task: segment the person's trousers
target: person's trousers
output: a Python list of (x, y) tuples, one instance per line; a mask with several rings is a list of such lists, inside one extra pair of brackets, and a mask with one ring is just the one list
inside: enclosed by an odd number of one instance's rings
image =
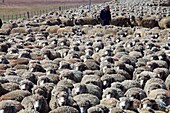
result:
[(102, 20), (102, 24), (101, 22), (102, 26), (109, 25), (110, 25), (110, 22), (105, 20)]

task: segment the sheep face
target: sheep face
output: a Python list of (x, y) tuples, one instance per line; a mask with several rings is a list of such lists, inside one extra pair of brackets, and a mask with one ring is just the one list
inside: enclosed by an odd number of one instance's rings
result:
[(34, 105), (34, 109), (37, 111), (40, 111), (42, 108), (42, 104), (43, 104), (42, 100), (38, 100), (36, 101), (35, 101), (33, 105)]
[(24, 80), (20, 82), (20, 86), (19, 86), (21, 90), (26, 90), (31, 91), (31, 89), (32, 89), (34, 84), (30, 81), (25, 80), (24, 82)]
[(29, 85), (30, 84), (23, 84), (21, 85), (20, 86), (21, 91), (22, 90), (26, 90), (31, 91), (31, 89), (34, 87)]
[(90, 104), (90, 103), (91, 102), (87, 101), (86, 102), (82, 104), (80, 101), (79, 106), (80, 113), (87, 113), (87, 109), (89, 108)]
[(73, 95), (82, 94), (80, 93), (85, 93), (86, 89), (85, 85), (81, 85), (79, 86), (74, 88), (73, 91)]
[(145, 99), (144, 98), (141, 102), (141, 110), (143, 108), (144, 109), (148, 109), (153, 108), (151, 109), (156, 108), (157, 108), (157, 106), (155, 100)]
[(158, 99), (162, 102), (167, 103), (167, 99), (168, 100), (166, 95), (160, 94), (162, 95), (158, 95), (157, 94), (156, 99)]
[(60, 92), (56, 97), (58, 102), (58, 105), (61, 106), (68, 104), (67, 103), (68, 97), (68, 93), (64, 92)]
[(13, 105), (7, 105), (9, 106), (5, 106), (7, 107), (3, 109), (0, 109), (0, 113), (16, 113), (17, 111), (16, 112), (16, 107)]
[(50, 83), (52, 81), (47, 77), (40, 77), (38, 81), (37, 82), (38, 85), (43, 86), (45, 82), (46, 83)]
[(120, 98), (119, 107), (122, 109), (128, 109), (130, 105), (130, 101), (126, 98)]

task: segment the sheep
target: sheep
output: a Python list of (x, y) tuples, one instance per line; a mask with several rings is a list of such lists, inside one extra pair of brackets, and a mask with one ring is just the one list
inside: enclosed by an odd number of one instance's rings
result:
[(96, 96), (100, 99), (102, 96), (101, 91), (102, 93), (101, 87), (100, 89), (97, 85), (89, 84), (76, 83), (75, 85), (74, 83), (74, 88), (72, 90), (72, 96), (74, 96), (80, 94), (91, 94)]
[(164, 105), (169, 105), (169, 92), (167, 90), (163, 89), (156, 89), (154, 90), (153, 90), (149, 93), (148, 98), (151, 99), (159, 100), (164, 103), (166, 104)]
[(111, 85), (112, 88), (116, 88), (121, 89), (121, 90), (124, 94), (126, 90), (125, 86), (122, 85), (121, 82), (113, 82)]
[[(133, 55), (132, 57), (131, 54), (129, 53), (129, 55), (123, 55), (122, 57), (120, 57), (119, 61), (124, 62), (125, 63), (133, 66), (135, 66), (135, 64), (137, 59), (136, 59), (137, 57), (134, 58), (133, 56), (135, 56)], [(130, 55), (130, 56), (129, 56)]]
[(88, 70), (100, 70), (100, 67), (98, 63), (91, 59), (87, 59), (84, 63), (86, 66)]
[(51, 34), (56, 33), (57, 33), (57, 32), (60, 27), (57, 25), (53, 26), (49, 26), (46, 30), (47, 32)]
[(136, 87), (132, 88), (131, 88), (126, 91), (124, 95), (129, 98), (134, 98), (140, 100), (141, 100), (146, 97), (146, 95), (145, 91), (140, 88), (134, 88)]
[(98, 23), (96, 19), (89, 17), (81, 17), (83, 18), (79, 18), (75, 19), (75, 25), (96, 25)]
[[(136, 69), (136, 71), (134, 72), (133, 80), (136, 80), (139, 83), (139, 82), (141, 87), (143, 88), (145, 85), (148, 79), (149, 80), (150, 78), (153, 78), (157, 76), (157, 74), (150, 71), (145, 71), (145, 70), (143, 71), (143, 68), (139, 68), (139, 70)], [(140, 70), (141, 69), (141, 70)], [(140, 71), (141, 71), (141, 72)], [(139, 74), (138, 74), (139, 73)]]
[(120, 108), (114, 107), (116, 108), (112, 108), (109, 113), (123, 113), (125, 111)]
[(20, 89), (19, 86), (19, 84), (15, 83), (5, 83), (1, 85), (3, 88), (9, 92)]
[(52, 80), (47, 76), (40, 76), (39, 78), (38, 76), (37, 85), (43, 86), (42, 85), (45, 83), (52, 83), (54, 81)]
[(31, 92), (31, 90), (34, 86), (35, 84), (28, 80), (23, 80), (19, 82), (19, 88), (22, 90), (27, 90)]
[(33, 109), (23, 109), (18, 112), (16, 113), (39, 113), (39, 112)]
[(102, 82), (99, 76), (97, 75), (84, 75), (81, 81), (81, 83), (88, 84), (92, 83), (92, 84), (96, 85), (101, 88), (102, 88)]
[(37, 94), (42, 96), (47, 99), (49, 99), (47, 98), (51, 96), (50, 95), (49, 96), (47, 91), (47, 90), (45, 86), (34, 85), (34, 87), (32, 89), (32, 94)]
[[(10, 92), (9, 92), (5, 94), (0, 97), (0, 100), (16, 100), (20, 102), (25, 98), (23, 97), (26, 97), (32, 94), (28, 91), (20, 90), (15, 90)], [(18, 96), (18, 94), (19, 94), (19, 95)]]
[(170, 75), (168, 75), (165, 81), (165, 83), (167, 90), (170, 90), (170, 81), (169, 83), (170, 78), (169, 80)]
[(72, 27), (63, 27), (65, 28), (60, 28), (57, 30), (57, 34), (61, 34), (65, 33), (72, 32)]
[(105, 112), (103, 113), (108, 113), (109, 112), (109, 108), (105, 105), (103, 104), (98, 104), (100, 105), (96, 105), (95, 107), (100, 108)]
[(113, 98), (120, 99), (118, 98), (123, 97), (124, 93), (120, 90), (122, 89), (116, 88), (110, 87), (112, 88), (105, 88), (107, 89), (103, 90), (103, 93), (102, 98)]
[(49, 107), (45, 98), (44, 97), (37, 94), (35, 95), (31, 95), (24, 98), (21, 103), (24, 107), (26, 109), (33, 109), (39, 112), (44, 113), (48, 113), (49, 109)]
[(149, 62), (147, 62), (146, 66), (147, 66), (152, 69), (159, 68), (157, 67), (162, 68), (168, 68), (168, 66), (167, 62), (166, 62), (162, 60), (153, 60)]
[(155, 110), (154, 110), (150, 108), (148, 109), (142, 109), (138, 111), (141, 113), (155, 113)]
[(101, 77), (102, 83), (103, 83), (103, 87), (104, 89), (111, 86), (111, 83), (115, 82), (115, 78), (114, 80), (115, 76), (113, 75), (105, 75)]
[[(133, 73), (134, 69), (134, 67), (133, 66), (128, 64), (124, 64), (124, 62), (120, 62), (118, 60), (115, 64), (116, 71), (117, 70), (123, 70), (127, 72), (129, 72), (127, 73), (131, 75)], [(129, 79), (131, 79), (130, 77)]]
[(123, 75), (127, 80), (130, 80), (132, 77), (133, 76), (129, 74), (125, 69), (126, 68), (124, 64), (122, 65), (116, 66), (114, 67), (117, 74)]
[(62, 24), (64, 24), (66, 26), (74, 26), (74, 21), (72, 19), (64, 18), (60, 18)]
[(130, 19), (124, 16), (115, 16), (117, 17), (113, 17), (111, 20), (111, 25), (120, 26), (127, 26), (125, 27), (130, 26), (131, 22), (130, 24)]
[(60, 53), (55, 52), (49, 49), (44, 49), (46, 50), (42, 49), (42, 55), (43, 53), (44, 57), (46, 57), (50, 60), (55, 60), (53, 59), (60, 58), (61, 57)]
[(141, 100), (141, 104), (139, 109), (141, 109), (138, 111), (146, 109), (151, 109), (158, 110), (158, 107), (156, 101), (153, 99), (145, 98)]
[(137, 110), (139, 107), (141, 103), (139, 100), (135, 99), (133, 99), (125, 97), (122, 97), (118, 99), (121, 100), (117, 103), (117, 107), (118, 107), (122, 109), (129, 110), (137, 111)]
[(2, 87), (1, 83), (0, 86), (0, 91), (1, 89), (0, 96), (1, 96), (7, 93), (8, 91)]
[(150, 28), (157, 27), (158, 27), (158, 21), (154, 18), (156, 17), (144, 17), (141, 21), (141, 26), (144, 27)]
[(115, 108), (118, 102), (118, 100), (114, 98), (102, 98), (104, 99), (100, 100), (100, 104), (104, 105), (110, 109), (114, 108), (114, 106)]
[(24, 79), (30, 80), (32, 83), (36, 84), (37, 82), (37, 78), (33, 72), (24, 71), (24, 73), (20, 75), (18, 76), (20, 76)]
[(152, 91), (152, 87), (154, 90), (155, 88), (159, 88), (166, 89), (166, 86), (163, 80), (159, 78), (152, 78), (148, 80), (145, 84), (144, 91), (146, 92), (147, 96), (151, 89)]
[(29, 66), (29, 70), (32, 72), (41, 72), (45, 73), (46, 71), (40, 64), (36, 63), (34, 64), (30, 64)]
[(18, 64), (23, 64), (27, 65), (29, 62), (29, 60), (24, 58), (19, 58), (15, 60), (9, 60), (10, 64), (10, 65), (15, 66)]
[(50, 113), (79, 113), (79, 112), (76, 108), (69, 106), (63, 106), (59, 107), (49, 112)]
[(73, 98), (76, 102), (79, 108), (81, 113), (86, 112), (88, 108), (90, 108), (92, 106), (98, 105), (100, 103), (100, 99), (99, 101), (98, 97), (95, 96), (90, 94), (80, 94), (73, 97)]
[(158, 76), (158, 77), (165, 81), (165, 80), (169, 74), (169, 70), (166, 68), (156, 68), (152, 71), (154, 72), (159, 75)]
[(11, 33), (28, 33), (27, 29), (24, 27), (16, 27), (18, 28), (13, 28), (11, 31)]
[(90, 107), (87, 111), (87, 113), (104, 113), (104, 111), (102, 109), (95, 106), (94, 107)]
[(168, 28), (170, 28), (169, 23), (170, 17), (166, 17), (162, 18), (159, 22), (160, 23), (158, 23), (160, 28), (165, 28), (163, 29)]
[(59, 75), (61, 79), (68, 79), (72, 80), (76, 82), (80, 82), (83, 76), (82, 72), (73, 70), (64, 70), (60, 72), (62, 74)]
[(74, 69), (78, 71), (81, 71), (82, 72), (86, 70), (87, 68), (85, 64), (81, 62), (78, 62), (74, 63)]
[(21, 110), (22, 108), (23, 110), (23, 107), (20, 102), (13, 100), (2, 100), (0, 103), (0, 111), (6, 113), (6, 112), (11, 113), (15, 113)]
[(62, 92), (55, 93), (54, 96), (53, 94), (49, 103), (49, 105), (52, 110), (58, 108), (56, 107), (67, 106), (76, 106), (76, 104), (71, 96), (69, 96), (69, 93), (64, 91), (60, 91)]
[(140, 88), (140, 84), (136, 81), (132, 80), (125, 80), (121, 83), (125, 88), (127, 90), (131, 88), (136, 87)]
[(83, 75), (97, 75), (101, 77), (102, 75), (103, 77), (103, 72), (102, 72), (99, 70), (85, 70), (84, 72), (83, 70)]
[(75, 82), (69, 79), (65, 79), (67, 80), (61, 80), (57, 83), (57, 87), (64, 87), (70, 90), (70, 92), (73, 88), (74, 86), (72, 85), (76, 83)]

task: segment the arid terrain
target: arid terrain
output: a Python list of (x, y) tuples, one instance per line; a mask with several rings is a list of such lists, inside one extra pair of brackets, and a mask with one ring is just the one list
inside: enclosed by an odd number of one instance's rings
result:
[[(0, 0), (0, 18), (2, 18), (4, 16), (19, 14), (22, 14), (27, 12), (27, 11), (31, 12), (36, 11), (49, 9), (53, 9), (59, 6), (68, 5), (66, 6), (70, 5), (74, 5), (79, 4), (88, 3), (88, 0), (4, 0), (4, 2), (3, 4), (3, 0)], [(92, 0), (92, 3), (108, 1), (109, 0)]]

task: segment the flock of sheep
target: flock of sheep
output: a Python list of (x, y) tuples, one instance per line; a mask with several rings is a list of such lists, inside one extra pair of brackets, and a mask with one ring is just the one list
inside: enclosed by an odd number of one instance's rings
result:
[[(168, 12), (164, 13), (155, 12), (154, 10), (147, 11), (148, 6), (140, 5), (140, 9), (136, 9), (137, 6), (129, 7), (123, 5), (115, 4), (111, 2), (106, 2), (111, 6), (112, 18), (111, 25), (107, 26), (101, 26), (99, 17), (102, 4), (93, 5), (90, 13), (87, 6), (82, 6), (77, 9), (71, 9), (62, 11), (50, 12), (41, 16), (36, 16), (30, 19), (21, 19), (4, 23), (0, 31), (0, 113), (170, 113), (170, 38), (170, 18)], [(160, 9), (168, 11), (170, 9), (159, 6)]]

